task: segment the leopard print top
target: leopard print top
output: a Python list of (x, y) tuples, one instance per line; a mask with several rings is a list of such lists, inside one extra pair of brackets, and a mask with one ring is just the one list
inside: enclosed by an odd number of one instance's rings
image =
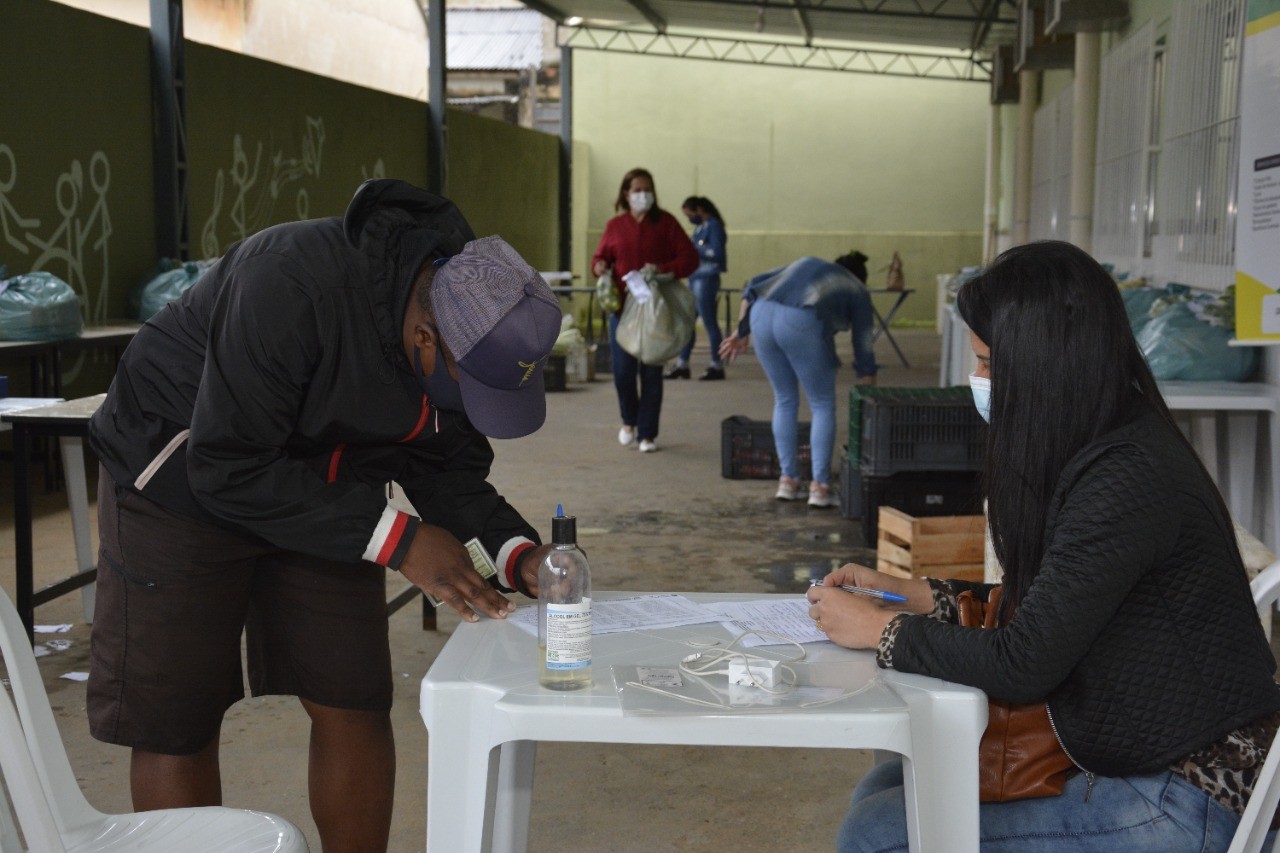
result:
[[(1234, 730), (1223, 738), (1175, 762), (1169, 769), (1209, 795), (1213, 799), (1238, 814), (1242, 814), (1263, 766), (1268, 749), (1280, 727), (1280, 710)], [(956, 596), (948, 581), (929, 578), (928, 582), (933, 593), (934, 609), (927, 617), (953, 623), (958, 622)], [(893, 647), (900, 629), (908, 614), (901, 614), (892, 619), (883, 631), (877, 649), (877, 663), (882, 668), (892, 668)], [(1280, 828), (1280, 809), (1271, 821), (1271, 829)]]

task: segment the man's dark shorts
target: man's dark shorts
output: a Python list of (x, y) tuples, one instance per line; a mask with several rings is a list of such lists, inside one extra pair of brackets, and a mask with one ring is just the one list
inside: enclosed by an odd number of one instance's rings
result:
[(179, 755), (197, 752), (217, 737), (224, 711), (244, 696), (240, 635), (246, 632), (249, 682), (253, 695), (295, 695), (325, 707), (384, 712), (391, 707), (392, 691), (385, 597), (385, 569), (372, 563), (341, 563), (279, 550), (258, 539), (171, 513), (133, 491), (119, 487), (104, 469), (100, 469), (98, 500), (100, 547), (87, 702), (91, 732), (96, 739), (158, 753)]

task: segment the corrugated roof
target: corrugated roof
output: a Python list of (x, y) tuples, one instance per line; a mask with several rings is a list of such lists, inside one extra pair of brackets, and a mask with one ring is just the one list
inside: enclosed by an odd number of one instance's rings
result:
[(542, 18), (541, 13), (525, 8), (465, 8), (449, 7), (447, 14), (446, 56), (449, 70), (516, 70), (541, 66), (543, 53)]

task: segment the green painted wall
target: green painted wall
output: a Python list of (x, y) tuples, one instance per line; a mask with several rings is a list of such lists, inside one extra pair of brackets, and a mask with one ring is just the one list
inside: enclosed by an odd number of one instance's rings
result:
[(500, 234), (536, 269), (547, 271), (559, 269), (559, 231), (560, 141), (555, 136), (452, 110), (448, 113), (448, 138), (449, 164), (446, 179), (446, 194), (464, 211), (477, 235)]
[[(45, 269), (67, 280), (80, 294), (87, 323), (124, 318), (130, 290), (153, 273), (157, 260), (154, 215), (149, 38), (147, 29), (44, 0), (0, 0), (0, 79), (6, 80), (0, 129), (0, 261), (13, 273)], [(428, 116), (425, 104), (199, 44), (186, 44), (186, 91), (192, 256), (213, 258), (238, 239), (277, 222), (342, 213), (357, 184), (369, 177), (388, 176), (425, 186), (428, 172)], [(480, 233), (503, 233), (536, 267), (557, 267), (559, 152), (555, 138), (456, 113), (450, 115), (452, 164), (449, 189)], [(104, 353), (64, 366), (65, 394), (80, 395), (104, 390), (112, 372)], [(0, 373), (11, 376), (13, 394), (27, 393), (27, 364), (0, 361)]]
[(575, 182), (588, 181), (587, 232), (575, 231), (575, 270), (582, 273), (609, 216), (622, 174), (635, 165), (653, 170), (660, 204), (674, 211), (687, 194), (706, 195), (715, 201), (726, 217), (729, 235), (729, 273), (725, 285), (736, 288), (751, 275), (809, 253), (830, 258), (856, 247), (869, 254), (872, 286), (884, 282), (879, 270), (897, 249), (904, 258), (908, 286), (918, 288), (899, 316), (931, 324), (934, 314), (935, 275), (980, 261), (988, 87), (984, 84), (833, 73), (579, 51), (574, 54), (574, 134), (589, 147), (589, 164), (575, 163)]
[(425, 104), (200, 44), (186, 44), (188, 134), (192, 255), (215, 258), (236, 240), (279, 222), (341, 214), (359, 182), (372, 177), (397, 177), (421, 186), (428, 180), (428, 116)]
[[(5, 81), (0, 110), (0, 259), (12, 274), (45, 269), (67, 281), (78, 292), (86, 321), (96, 323), (123, 315), (127, 293), (135, 281), (155, 264), (148, 36), (144, 30), (43, 0), (3, 0), (0, 4), (0, 80)], [(109, 372), (102, 355), (99, 365), (82, 356), (65, 366), (66, 394), (92, 393), (103, 389)], [(12, 394), (27, 393), (26, 362), (0, 363), (0, 372), (10, 376)]]

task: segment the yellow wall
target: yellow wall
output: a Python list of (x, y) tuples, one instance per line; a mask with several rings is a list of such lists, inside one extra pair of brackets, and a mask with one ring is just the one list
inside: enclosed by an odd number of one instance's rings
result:
[(575, 164), (575, 184), (587, 183), (587, 234), (575, 229), (575, 270), (582, 272), (609, 216), (622, 174), (635, 165), (653, 170), (660, 204), (674, 212), (687, 194), (708, 195), (723, 211), (729, 231), (729, 272), (724, 284), (735, 289), (749, 276), (807, 254), (831, 258), (856, 247), (870, 256), (871, 286), (884, 282), (879, 270), (897, 249), (904, 258), (908, 287), (920, 288), (899, 316), (933, 322), (934, 275), (980, 261), (988, 88), (987, 84), (911, 79), (578, 51), (574, 58), (574, 136), (589, 146), (589, 162)]

